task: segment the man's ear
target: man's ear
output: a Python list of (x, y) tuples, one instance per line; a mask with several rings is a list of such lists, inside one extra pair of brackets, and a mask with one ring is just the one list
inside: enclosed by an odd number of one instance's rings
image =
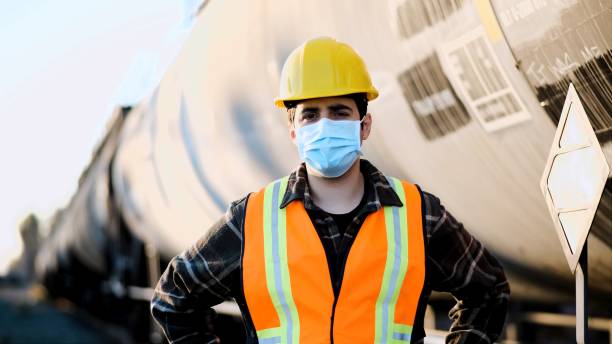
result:
[(361, 141), (366, 140), (369, 136), (371, 131), (372, 121), (372, 117), (370, 113), (367, 113), (364, 117), (361, 124)]
[(294, 145), (297, 145), (296, 138), (296, 130), (293, 119), (292, 121), (288, 121), (288, 126), (290, 138)]

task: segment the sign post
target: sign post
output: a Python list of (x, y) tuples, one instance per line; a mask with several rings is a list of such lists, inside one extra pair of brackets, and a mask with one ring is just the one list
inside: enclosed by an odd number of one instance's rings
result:
[(574, 86), (570, 84), (551, 149), (540, 184), (552, 219), (568, 263), (576, 278), (576, 339), (579, 344), (588, 343), (588, 247), (587, 238), (610, 171), (603, 152), (576, 91)]
[(588, 243), (584, 245), (584, 247), (580, 255), (579, 264), (575, 273), (576, 279), (576, 337), (577, 343), (589, 343), (588, 336)]

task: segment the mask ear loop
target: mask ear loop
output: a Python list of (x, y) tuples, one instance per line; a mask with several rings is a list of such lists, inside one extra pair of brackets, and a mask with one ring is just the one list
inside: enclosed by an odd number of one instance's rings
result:
[[(362, 116), (364, 117), (359, 121), (360, 125), (360, 148), (361, 146), (361, 141), (363, 140), (362, 136), (362, 132), (365, 118), (366, 118), (366, 116)], [(363, 152), (362, 154), (360, 150), (360, 156), (364, 155), (363, 154)]]
[(361, 135), (361, 130), (363, 130), (364, 121), (366, 117), (365, 114), (362, 119), (358, 122), (360, 122), (360, 137)]
[(365, 121), (366, 116), (364, 115), (362, 119), (359, 121), (360, 124), (360, 128), (363, 129), (364, 119)]

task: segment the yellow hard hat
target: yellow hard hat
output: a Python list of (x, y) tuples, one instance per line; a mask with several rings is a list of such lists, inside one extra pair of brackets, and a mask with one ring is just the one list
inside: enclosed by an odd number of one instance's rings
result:
[(275, 105), (280, 108), (285, 108), (284, 102), (288, 101), (345, 95), (357, 93), (365, 93), (368, 100), (373, 100), (378, 96), (378, 92), (372, 84), (370, 76), (362, 59), (349, 45), (339, 42), (332, 38), (323, 37), (308, 40), (291, 53), (284, 64), (280, 80), (280, 92), (279, 97), (275, 99)]

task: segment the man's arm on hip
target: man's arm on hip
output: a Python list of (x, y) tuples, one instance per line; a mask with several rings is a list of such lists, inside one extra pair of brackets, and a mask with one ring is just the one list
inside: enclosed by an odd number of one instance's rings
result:
[(430, 282), (433, 290), (449, 292), (456, 298), (457, 302), (448, 314), (453, 321), (447, 339), (447, 343), (492, 343), (498, 339), (503, 330), (506, 319), (510, 290), (503, 269), (497, 260), (445, 209), (438, 198), (430, 194), (424, 193), (426, 205), (429, 209), (426, 219), (426, 229), (428, 240), (428, 261), (430, 269)]
[(213, 332), (212, 323), (216, 314), (211, 307), (234, 297), (239, 287), (239, 271), (242, 237), (242, 226), (244, 220), (246, 197), (236, 202), (232, 203), (225, 216), (212, 226), (206, 235), (181, 254), (173, 258), (157, 284), (151, 303), (151, 311), (154, 318), (162, 328), (170, 343), (218, 343), (217, 339)]

